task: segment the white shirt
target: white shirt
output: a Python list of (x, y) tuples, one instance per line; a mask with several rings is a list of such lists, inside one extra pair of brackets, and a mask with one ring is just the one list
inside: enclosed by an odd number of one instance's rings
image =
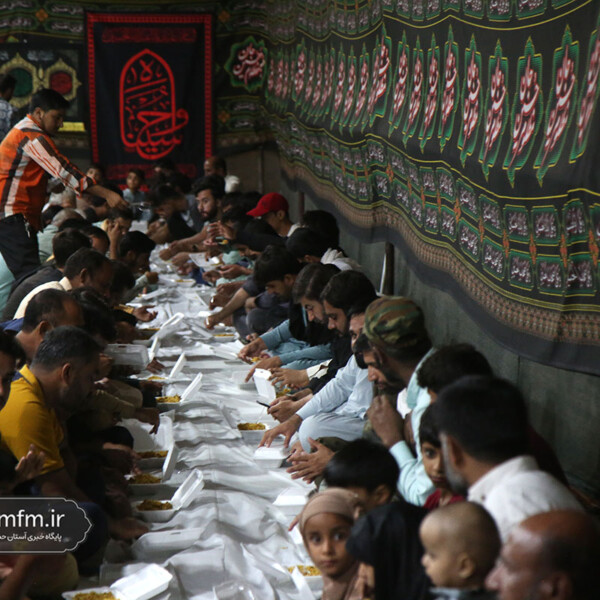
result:
[(239, 191), (241, 186), (240, 180), (237, 176), (233, 175), (226, 175), (224, 179), (225, 181), (225, 193), (229, 193)]
[(334, 378), (330, 381), (302, 407), (296, 413), (304, 420), (310, 416), (322, 413), (334, 412), (341, 415), (363, 418), (372, 401), (373, 395), (373, 385), (368, 380), (368, 369), (360, 369), (353, 354), (347, 364), (339, 370)]
[(42, 284), (35, 288), (24, 297), (19, 306), (13, 318), (16, 319), (23, 318), (27, 307), (32, 298), (42, 291), (48, 289), (55, 289), (61, 291), (69, 291), (73, 288), (67, 277), (63, 277), (60, 281), (53, 281)]
[(572, 509), (582, 511), (583, 508), (567, 488), (550, 474), (540, 470), (534, 458), (528, 455), (523, 455), (509, 460), (497, 466), (487, 473), (469, 488), (468, 500), (482, 504), (494, 518), (504, 542), (513, 526), (533, 515), (559, 509)]

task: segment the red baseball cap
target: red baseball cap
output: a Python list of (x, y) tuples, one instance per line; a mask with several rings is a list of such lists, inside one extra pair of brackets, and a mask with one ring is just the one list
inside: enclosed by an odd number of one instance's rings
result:
[(257, 218), (265, 215), (270, 212), (276, 212), (282, 210), (288, 213), (289, 207), (288, 202), (282, 194), (272, 192), (274, 193), (269, 193), (261, 197), (256, 207), (247, 213), (247, 215)]

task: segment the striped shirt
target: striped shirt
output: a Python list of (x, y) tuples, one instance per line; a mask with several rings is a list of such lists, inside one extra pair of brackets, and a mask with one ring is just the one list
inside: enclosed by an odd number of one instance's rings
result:
[(50, 177), (58, 178), (63, 184), (79, 194), (95, 182), (87, 177), (66, 158), (60, 154), (50, 136), (28, 115), (16, 124), (0, 144), (0, 219), (17, 214), (22, 214), (31, 226), (38, 231), (41, 229), (41, 213), (47, 197), (47, 182)]

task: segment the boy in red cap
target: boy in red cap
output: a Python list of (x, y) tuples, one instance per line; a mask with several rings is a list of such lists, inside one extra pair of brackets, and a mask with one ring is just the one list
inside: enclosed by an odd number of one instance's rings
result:
[(263, 218), (277, 233), (280, 237), (289, 237), (298, 226), (291, 221), (289, 217), (289, 206), (287, 201), (284, 196), (276, 192), (272, 192), (261, 197), (256, 207), (247, 213), (250, 216), (257, 218)]

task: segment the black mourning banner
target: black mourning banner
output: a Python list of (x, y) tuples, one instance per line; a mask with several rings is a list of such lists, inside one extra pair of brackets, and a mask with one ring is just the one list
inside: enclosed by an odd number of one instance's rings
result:
[(213, 147), (212, 114), (213, 110), (212, 85), (213, 53), (212, 42), (212, 16), (205, 14), (150, 14), (95, 13), (87, 12), (86, 17), (86, 33), (90, 119), (89, 126), (93, 160), (106, 165), (108, 179), (123, 181), (129, 169), (138, 168), (147, 171), (160, 158), (170, 158), (187, 176), (194, 177), (205, 156), (211, 156)]
[(232, 46), (226, 66), (232, 89), (262, 89), (264, 112), (278, 145), (285, 175), (293, 186), (313, 196), (323, 208), (331, 208), (366, 242), (385, 239), (395, 242), (422, 281), (450, 293), (472, 317), (498, 341), (520, 354), (558, 367), (600, 373), (600, 179), (599, 175), (600, 1), (575, 0), (376, 0), (341, 3), (316, 1), (281, 3), (276, 19), (267, 19), (267, 35), (261, 38), (252, 32)]

